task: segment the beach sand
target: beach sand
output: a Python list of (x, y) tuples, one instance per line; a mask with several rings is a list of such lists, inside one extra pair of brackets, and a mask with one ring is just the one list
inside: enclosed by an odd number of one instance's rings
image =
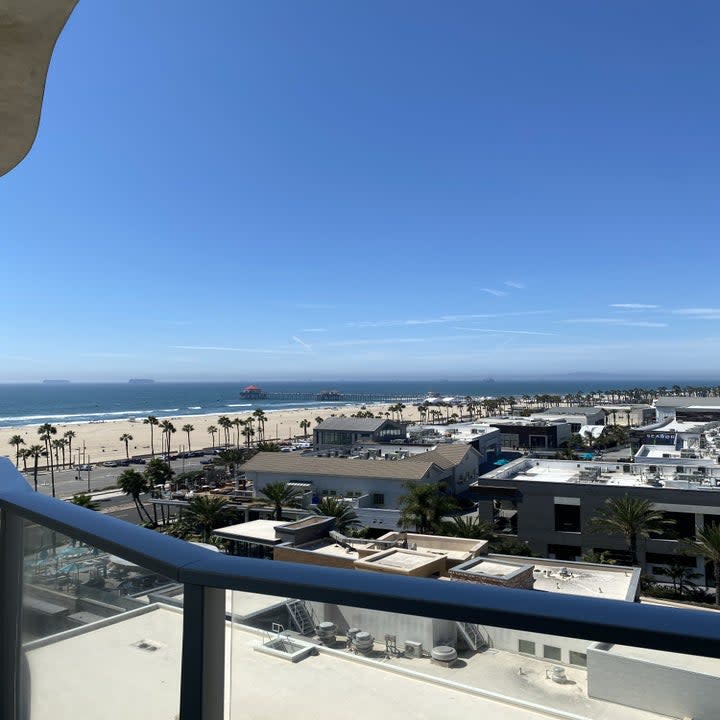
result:
[[(80, 458), (81, 462), (97, 463), (125, 457), (125, 445), (119, 438), (126, 433), (134, 438), (128, 443), (129, 456), (146, 455), (151, 452), (149, 425), (143, 424), (143, 418), (139, 417), (135, 421), (121, 420), (66, 424), (56, 424), (57, 432), (56, 438), (61, 438), (66, 431), (71, 430), (76, 434), (72, 440), (73, 464), (78, 462), (78, 451), (84, 450), (84, 459)], [(360, 410), (362, 405), (354, 405), (270, 411), (266, 409), (265, 440), (303, 439), (303, 432), (299, 423), (305, 418), (312, 423), (307, 432), (311, 440), (316, 417), (328, 418), (332, 415), (350, 415)], [(212, 446), (212, 439), (206, 428), (214, 424), (220, 431), (215, 437), (216, 446), (222, 441), (222, 430), (218, 425), (219, 414), (207, 415), (178, 416), (157, 418), (161, 421), (170, 419), (177, 431), (172, 435), (171, 453), (188, 449), (188, 436), (181, 428), (188, 423), (194, 427), (190, 434), (190, 449), (200, 449)], [(24, 449), (36, 443), (42, 445), (38, 435), (38, 425), (0, 429), (0, 454), (5, 454), (15, 461), (15, 447), (9, 444), (10, 437), (20, 435), (25, 441)], [(419, 420), (418, 409), (409, 404), (403, 412), (403, 420)], [(159, 452), (161, 445), (161, 430), (156, 426), (153, 431), (155, 453)], [(376, 414), (387, 413), (389, 405), (384, 404), (365, 406)], [(249, 417), (248, 412), (239, 415), (227, 414), (231, 420), (236, 418), (245, 419)], [(233, 426), (231, 437), (234, 443), (235, 430)], [(256, 423), (254, 440), (258, 440)], [(245, 438), (241, 436), (241, 446)]]

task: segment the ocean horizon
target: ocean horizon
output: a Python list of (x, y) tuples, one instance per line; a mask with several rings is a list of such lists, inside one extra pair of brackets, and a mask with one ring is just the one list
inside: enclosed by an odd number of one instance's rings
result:
[(529, 380), (401, 380), (260, 382), (256, 384), (269, 394), (268, 399), (244, 400), (240, 395), (246, 383), (236, 382), (66, 383), (21, 383), (0, 385), (0, 427), (33, 426), (48, 422), (67, 424), (141, 418), (151, 415), (161, 417), (203, 415), (241, 415), (261, 408), (266, 411), (349, 405), (350, 401), (276, 399), (274, 393), (314, 395), (330, 389), (349, 395), (392, 395), (423, 398), (432, 392), (442, 397), (488, 397), (557, 394), (561, 395), (619, 389), (670, 387), (713, 383), (697, 381), (618, 379), (563, 379), (556, 380), (547, 379)]

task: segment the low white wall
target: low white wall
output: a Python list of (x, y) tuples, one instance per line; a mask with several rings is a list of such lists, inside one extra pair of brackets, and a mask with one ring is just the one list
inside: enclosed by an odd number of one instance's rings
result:
[[(691, 718), (695, 720), (717, 720), (720, 716), (720, 677), (707, 675), (688, 670), (622, 656), (612, 652), (612, 645), (594, 644), (588, 648), (588, 696), (677, 718)], [(720, 672), (720, 660), (717, 666)]]
[(406, 640), (421, 642), (425, 651), (429, 652), (434, 646), (441, 645), (457, 646), (457, 628), (455, 622), (429, 618), (322, 603), (311, 603), (318, 622), (328, 621), (335, 622), (343, 633), (348, 627), (354, 627), (372, 634), (376, 642), (376, 647), (384, 647), (384, 634), (395, 635), (398, 648), (402, 649)]

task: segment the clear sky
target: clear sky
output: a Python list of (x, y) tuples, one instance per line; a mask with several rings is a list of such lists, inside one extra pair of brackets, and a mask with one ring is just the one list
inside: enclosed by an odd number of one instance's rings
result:
[(636, 375), (714, 373), (720, 364), (719, 232), (720, 228), (720, 5), (716, 0), (558, 1), (317, 0), (98, 2), (81, 0), (60, 39), (51, 64), (38, 139), (26, 160), (0, 181), (1, 278), (5, 303), (0, 333), (0, 381), (61, 377), (76, 380), (285, 378), (362, 377), (471, 377), (597, 371)]

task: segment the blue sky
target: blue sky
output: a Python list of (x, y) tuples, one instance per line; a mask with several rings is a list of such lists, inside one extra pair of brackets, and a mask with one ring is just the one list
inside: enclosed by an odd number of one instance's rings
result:
[(501, 376), (593, 371), (638, 375), (713, 374), (720, 361), (720, 298), (717, 293), (720, 216), (720, 46), (717, 39), (720, 5), (709, 1), (487, 2), (280, 0), (246, 3), (217, 0), (204, 9), (183, 0), (110, 4), (81, 1), (58, 43), (51, 65), (38, 140), (26, 160), (0, 182), (5, 310), (0, 332), (0, 380), (121, 380), (137, 375), (166, 379)]

